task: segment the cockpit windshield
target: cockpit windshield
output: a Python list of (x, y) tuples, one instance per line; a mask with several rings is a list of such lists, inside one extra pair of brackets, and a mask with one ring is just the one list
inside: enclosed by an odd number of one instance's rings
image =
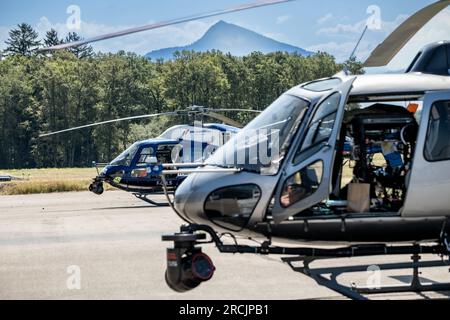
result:
[(112, 166), (130, 166), (133, 159), (137, 152), (139, 148), (139, 147), (138, 143), (134, 144), (115, 159), (109, 164)]
[(212, 156), (208, 159), (207, 164), (223, 167), (235, 167), (250, 171), (259, 173), (274, 174), (278, 173), (278, 166), (284, 156), (285, 151), (291, 142), (293, 133), (294, 133), (303, 119), (305, 113), (310, 103), (293, 95), (284, 94), (271, 105), (259, 116), (251, 122), (248, 126), (235, 136)]

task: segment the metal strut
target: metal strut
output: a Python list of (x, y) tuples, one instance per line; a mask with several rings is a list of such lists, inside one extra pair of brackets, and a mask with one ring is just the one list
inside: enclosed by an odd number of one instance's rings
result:
[(134, 196), (140, 200), (150, 204), (157, 207), (167, 207), (170, 205), (167, 203), (159, 203), (152, 200), (148, 198), (148, 195), (144, 194), (133, 194)]
[[(282, 261), (286, 263), (296, 272), (302, 273), (314, 280), (320, 285), (325, 287), (353, 300), (369, 300), (365, 295), (372, 295), (392, 293), (404, 293), (411, 292), (415, 293), (430, 292), (450, 291), (450, 283), (422, 283), (420, 279), (420, 269), (426, 268), (443, 267), (447, 267), (450, 265), (443, 260), (420, 262), (421, 258), (419, 254), (414, 254), (411, 258), (413, 262), (405, 263), (397, 263), (376, 265), (377, 271), (392, 270), (402, 270), (412, 268), (413, 272), (411, 284), (405, 285), (400, 285), (365, 287), (359, 287), (353, 283), (349, 286), (345, 286), (337, 281), (338, 277), (344, 274), (373, 271), (369, 268), (376, 266), (364, 265), (329, 268), (311, 268), (311, 263), (320, 259), (302, 257), (290, 258), (283, 258)], [(294, 264), (299, 262), (304, 264), (299, 267)], [(329, 278), (325, 277), (329, 274)]]
[(432, 254), (449, 256), (449, 253), (444, 246), (440, 245), (427, 246), (419, 245), (388, 246), (384, 244), (356, 245), (352, 246), (332, 249), (314, 248), (308, 247), (290, 248), (267, 245), (256, 246), (236, 245), (227, 245), (223, 243), (217, 233), (210, 226), (190, 224), (186, 226), (181, 227), (181, 234), (191, 234), (201, 232), (209, 234), (219, 251), (223, 253), (243, 253), (270, 255), (291, 255), (315, 258), (346, 258), (372, 256), (416, 254)]

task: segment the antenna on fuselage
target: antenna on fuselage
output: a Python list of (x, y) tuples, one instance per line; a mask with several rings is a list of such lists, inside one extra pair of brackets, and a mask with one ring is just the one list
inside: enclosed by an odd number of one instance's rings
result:
[[(362, 40), (364, 37), (369, 27), (367, 23), (357, 43), (347, 61), (351, 61), (353, 57), (355, 57), (356, 52), (360, 45)], [(350, 75), (350, 73), (346, 64), (344, 64), (344, 71), (346, 75)]]
[(354, 57), (359, 46), (366, 33), (368, 29), (369, 28), (367, 24), (366, 25), (358, 41), (349, 58), (350, 61), (353, 57)]

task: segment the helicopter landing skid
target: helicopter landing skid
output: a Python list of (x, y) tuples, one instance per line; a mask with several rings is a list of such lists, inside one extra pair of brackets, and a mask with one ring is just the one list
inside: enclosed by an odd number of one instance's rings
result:
[(134, 196), (140, 200), (152, 205), (156, 207), (167, 207), (170, 205), (167, 203), (162, 203), (156, 202), (148, 198), (148, 195), (144, 194), (133, 194)]
[[(422, 283), (420, 279), (420, 269), (424, 268), (443, 267), (447, 267), (450, 265), (443, 260), (420, 262), (421, 258), (420, 254), (413, 254), (411, 263), (397, 263), (378, 265), (374, 266), (364, 265), (346, 267), (326, 268), (311, 268), (311, 263), (318, 260), (330, 259), (328, 258), (310, 258), (306, 257), (284, 258), (281, 260), (286, 263), (295, 271), (303, 274), (316, 281), (319, 285), (323, 286), (344, 296), (353, 300), (370, 300), (364, 295), (372, 295), (394, 293), (406, 293), (410, 292), (414, 293), (450, 291), (450, 283)], [(349, 286), (342, 285), (337, 280), (338, 277), (346, 273), (369, 272), (373, 273), (385, 270), (403, 270), (404, 269), (413, 268), (412, 283), (407, 285), (387, 286), (375, 285), (372, 287), (359, 287), (354, 283)], [(296, 263), (302, 263), (302, 266), (296, 266)]]

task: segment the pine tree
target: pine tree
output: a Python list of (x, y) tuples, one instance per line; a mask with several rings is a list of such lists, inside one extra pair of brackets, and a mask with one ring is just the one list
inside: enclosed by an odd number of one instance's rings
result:
[(364, 68), (364, 64), (361, 62), (356, 60), (356, 57), (353, 57), (344, 62), (344, 66), (346, 70), (350, 72), (350, 74), (354, 75), (358, 75), (365, 74)]
[(6, 55), (12, 55), (16, 54), (21, 55), (28, 56), (32, 55), (41, 44), (38, 38), (38, 34), (29, 24), (23, 23), (19, 24), (17, 29), (14, 29), (9, 32), (9, 39), (5, 41), (7, 47), (5, 51)]
[[(79, 46), (67, 49), (70, 52), (74, 54), (77, 58), (81, 59), (85, 58), (92, 57), (94, 53), (92, 46), (88, 45), (81, 45), (83, 46)], [(79, 36), (76, 32), (70, 32), (67, 36), (65, 40), (66, 43), (78, 42), (83, 40), (83, 38)]]
[(58, 38), (58, 33), (56, 30), (52, 29), (50, 31), (46, 32), (46, 36), (44, 40), (44, 45), (47, 47), (55, 46), (63, 43), (63, 40)]

